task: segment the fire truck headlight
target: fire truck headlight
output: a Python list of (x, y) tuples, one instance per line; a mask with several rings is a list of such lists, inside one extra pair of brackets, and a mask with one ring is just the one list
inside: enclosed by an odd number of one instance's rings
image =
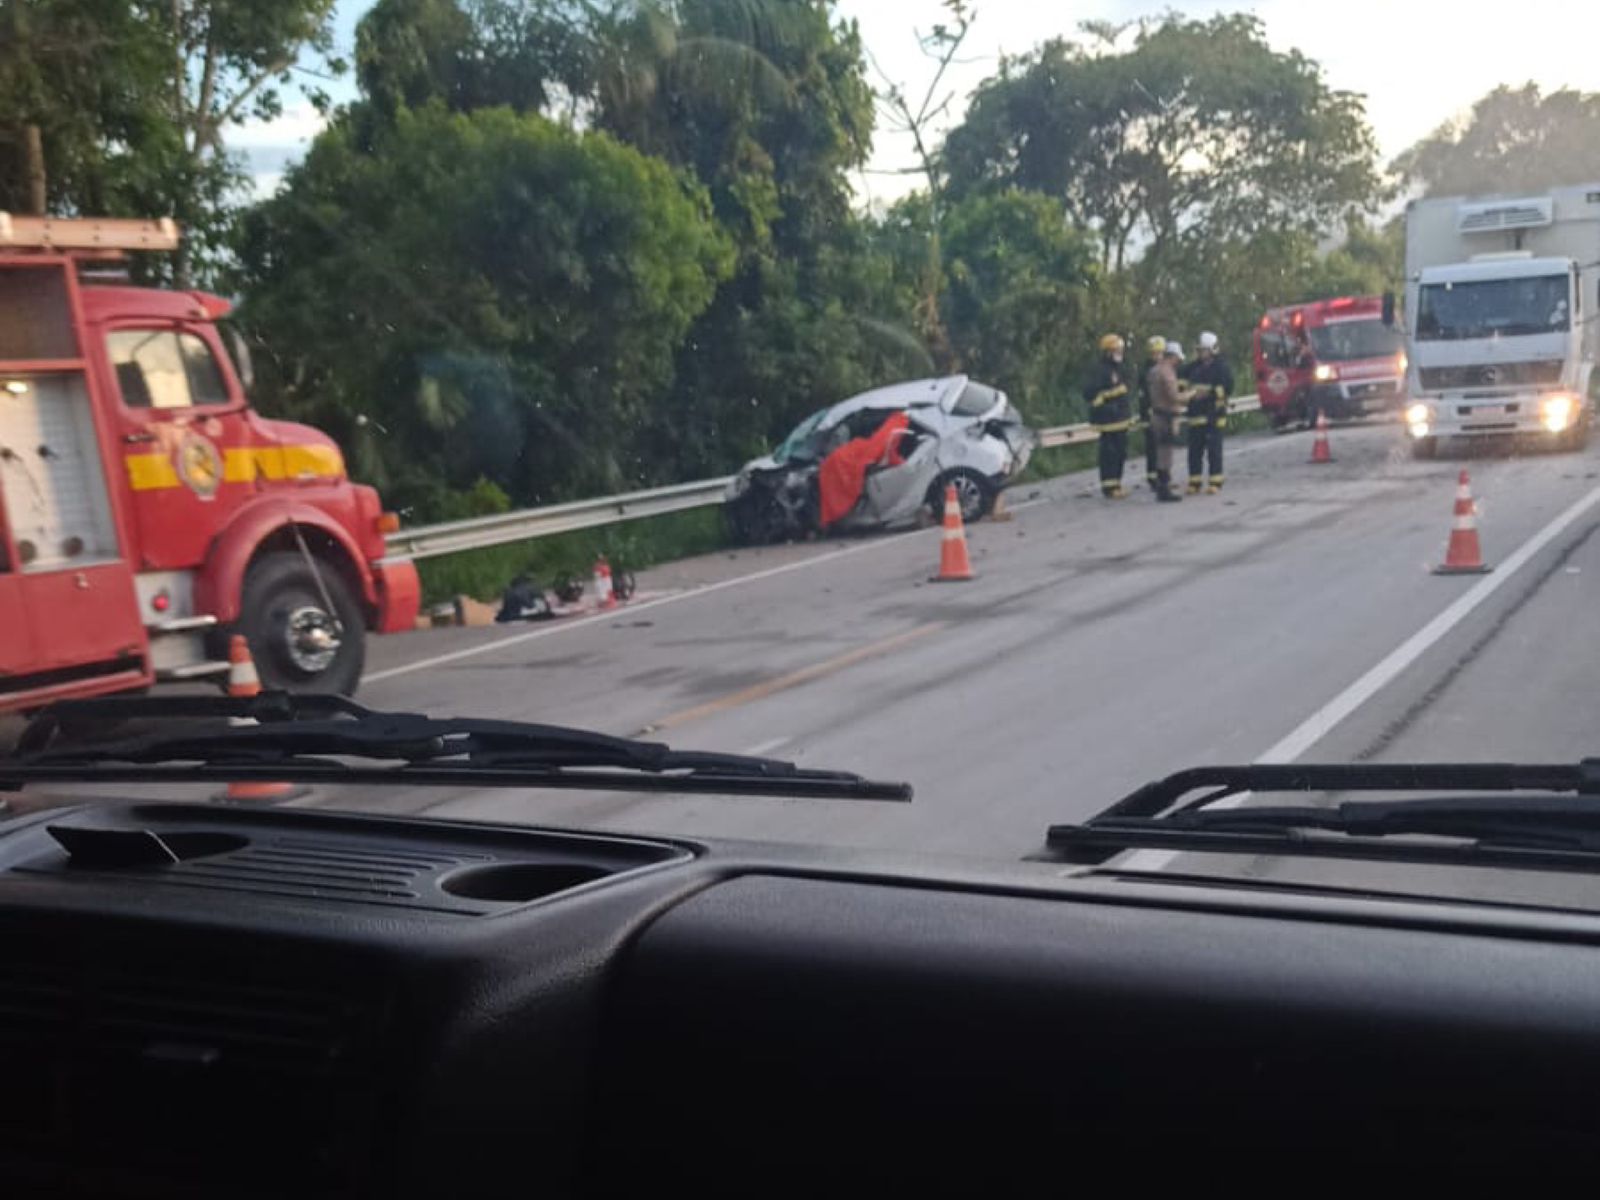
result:
[(26, 381), (20, 380), (7, 380), (4, 384), (4, 390), (8, 393), (14, 396), (21, 396), (30, 393), (30, 386)]
[(1420, 439), (1427, 436), (1430, 431), (1433, 414), (1433, 410), (1425, 403), (1413, 403), (1406, 408), (1404, 418), (1412, 437)]
[(1317, 382), (1328, 382), (1334, 380), (1337, 376), (1336, 368), (1329, 364), (1319, 364), (1314, 368), (1313, 375), (1313, 379)]
[(1542, 402), (1540, 411), (1542, 424), (1550, 433), (1561, 433), (1571, 425), (1574, 407), (1573, 397), (1562, 392), (1546, 397)]

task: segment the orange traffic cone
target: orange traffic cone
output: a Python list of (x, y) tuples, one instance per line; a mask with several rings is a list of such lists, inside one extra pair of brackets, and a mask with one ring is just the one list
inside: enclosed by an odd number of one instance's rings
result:
[[(235, 634), (231, 637), (229, 645), (229, 676), (227, 694), (231, 697), (252, 697), (260, 694), (262, 690), (245, 636)], [(214, 799), (225, 802), (264, 802), (281, 801), (304, 793), (306, 789), (282, 782), (233, 781), (228, 784), (225, 792)], [(230, 718), (230, 725), (247, 726), (256, 724), (253, 718)]]
[(946, 490), (940, 564), (939, 573), (931, 578), (931, 582), (971, 581), (975, 577), (970, 564), (958, 496), (954, 485), (949, 485)]
[(604, 555), (599, 555), (594, 565), (592, 579), (596, 608), (600, 610), (608, 610), (618, 606), (614, 591), (611, 570), (608, 562)]
[(1486, 573), (1494, 569), (1483, 562), (1477, 528), (1475, 503), (1471, 494), (1468, 472), (1463, 468), (1459, 476), (1454, 512), (1454, 519), (1444, 563), (1434, 568), (1433, 573), (1443, 575)]
[(1328, 427), (1326, 413), (1320, 409), (1315, 427), (1316, 434), (1311, 456), (1309, 462), (1313, 464), (1324, 464), (1333, 462), (1328, 437)]

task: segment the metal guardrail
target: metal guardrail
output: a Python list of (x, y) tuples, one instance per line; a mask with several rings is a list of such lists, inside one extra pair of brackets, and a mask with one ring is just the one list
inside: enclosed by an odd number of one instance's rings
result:
[[(731, 476), (597, 498), (406, 529), (386, 537), (387, 554), (399, 557), (423, 558), (534, 539), (564, 532), (703, 507), (720, 503)], [(1099, 435), (1089, 423), (1039, 429), (1039, 447), (1048, 448), (1096, 441)], [(1259, 411), (1260, 405), (1256, 394), (1230, 399), (1230, 413)]]
[[(1086, 443), (1097, 440), (1098, 434), (1094, 427), (1088, 423), (1040, 429), (1038, 446), (1047, 448)], [(1251, 395), (1229, 398), (1229, 414), (1259, 411), (1260, 405), (1258, 395)]]
[(548, 536), (553, 534), (701, 507), (719, 503), (732, 476), (597, 498), (400, 530), (386, 538), (388, 555), (422, 558)]

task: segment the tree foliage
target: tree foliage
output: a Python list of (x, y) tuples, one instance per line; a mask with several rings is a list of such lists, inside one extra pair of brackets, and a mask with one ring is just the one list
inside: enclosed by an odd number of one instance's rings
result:
[[(41, 130), (47, 206), (52, 212), (176, 217), (185, 231), (185, 245), (171, 262), (140, 263), (149, 274), (186, 286), (218, 269), (234, 208), (242, 198), (243, 172), (224, 144), (227, 131), (239, 121), (277, 117), (293, 69), (307, 54), (319, 57), (326, 72), (338, 74), (344, 64), (331, 53), (333, 0), (9, 0), (0, 10), (0, 137), (25, 148), (27, 126)], [(19, 150), (0, 158), (0, 198), (8, 207), (27, 208), (25, 154)], [(315, 102), (326, 104), (325, 93), (301, 80), (300, 90)]]
[(1500, 86), (1478, 100), (1468, 116), (1448, 122), (1397, 159), (1395, 169), (1404, 179), (1430, 196), (1496, 193), (1509, 191), (1530, 192), (1600, 179), (1600, 94), (1564, 89), (1545, 94), (1531, 81), (1519, 88)]
[(579, 133), (539, 117), (496, 108), (456, 115), (438, 106), (404, 111), (371, 149), (361, 147), (341, 123), (324, 134), (278, 196), (248, 216), (240, 248), (249, 300), (242, 317), (267, 346), (281, 349), (271, 380), (280, 409), (321, 423), (360, 447), (362, 468), (410, 503), (437, 503), (436, 488), (462, 489), (485, 477), (521, 505), (616, 489), (657, 479), (649, 451), (634, 435), (646, 426), (649, 404), (670, 382), (674, 350), (731, 265), (731, 248), (713, 223), (704, 191), (669, 168), (599, 133)]
[(1194, 21), (1175, 16), (1140, 28), (1130, 50), (1104, 50), (1104, 36), (1096, 49), (1059, 39), (1003, 64), (998, 75), (977, 89), (964, 122), (949, 135), (943, 156), (951, 188), (961, 193), (1011, 185), (1059, 196), (1072, 219), (1098, 237), (1103, 265), (1120, 270), (1136, 255), (1155, 267), (1183, 241), (1250, 238), (1265, 230), (1328, 228), (1350, 208), (1368, 205), (1378, 192), (1373, 143), (1358, 97), (1328, 88), (1317, 65), (1296, 51), (1276, 52), (1267, 43), (1259, 19), (1239, 13)]

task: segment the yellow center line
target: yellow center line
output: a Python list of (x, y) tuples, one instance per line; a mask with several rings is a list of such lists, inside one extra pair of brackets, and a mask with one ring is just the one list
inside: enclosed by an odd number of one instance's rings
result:
[(644, 727), (637, 736), (651, 735), (753, 702), (832, 674), (869, 659), (880, 656), (944, 628), (946, 622), (926, 623), (854, 649), (824, 661), (753, 685), (699, 705), (670, 714)]

